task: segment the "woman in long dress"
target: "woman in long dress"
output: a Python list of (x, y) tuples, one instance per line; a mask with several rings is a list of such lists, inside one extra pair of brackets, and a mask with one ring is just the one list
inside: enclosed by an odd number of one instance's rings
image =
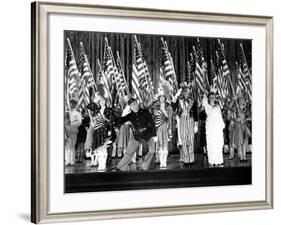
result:
[(206, 122), (206, 132), (207, 150), (208, 160), (209, 164), (214, 165), (222, 165), (223, 163), (223, 147), (224, 143), (223, 130), (225, 126), (222, 116), (221, 110), (219, 105), (217, 104), (216, 103), (215, 99), (215, 95), (212, 91), (208, 95), (208, 100), (205, 94), (202, 103), (203, 106), (207, 115)]

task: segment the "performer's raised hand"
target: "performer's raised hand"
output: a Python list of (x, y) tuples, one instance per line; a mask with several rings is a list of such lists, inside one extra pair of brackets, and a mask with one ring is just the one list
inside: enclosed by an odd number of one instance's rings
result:
[(181, 93), (182, 92), (182, 88), (180, 88), (177, 92), (173, 98), (173, 102), (176, 102), (177, 100), (177, 99)]

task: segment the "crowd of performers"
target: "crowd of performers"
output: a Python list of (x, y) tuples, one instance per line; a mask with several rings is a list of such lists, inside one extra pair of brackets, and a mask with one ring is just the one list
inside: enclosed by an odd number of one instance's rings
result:
[[(82, 162), (86, 158), (91, 158), (91, 167), (97, 167), (97, 171), (127, 171), (130, 164), (136, 162), (136, 158), (139, 154), (143, 155), (141, 170), (148, 170), (152, 163), (159, 164), (159, 168), (166, 168), (169, 151), (169, 142), (174, 138), (179, 152), (178, 162), (188, 166), (194, 164), (195, 134), (199, 131), (201, 135), (200, 144), (207, 156), (209, 164), (213, 166), (221, 166), (224, 162), (223, 154), (227, 152), (230, 160), (238, 157), (242, 162), (247, 160), (246, 153), (251, 149), (251, 105), (243, 95), (238, 96), (228, 100), (222, 110), (216, 99), (216, 94), (211, 91), (205, 94), (199, 102), (195, 97), (191, 86), (184, 83), (172, 99), (168, 98), (163, 91), (156, 94), (147, 107), (143, 107), (135, 98), (127, 96), (123, 99), (126, 105), (122, 113), (109, 106), (107, 100), (97, 92), (92, 96), (91, 101), (86, 110), (78, 111), (77, 106), (77, 100), (74, 98), (70, 100), (70, 111), (66, 112), (65, 119), (65, 131), (66, 135), (65, 148), (65, 165), (72, 165)], [(111, 168), (112, 155), (120, 159), (116, 167)]]

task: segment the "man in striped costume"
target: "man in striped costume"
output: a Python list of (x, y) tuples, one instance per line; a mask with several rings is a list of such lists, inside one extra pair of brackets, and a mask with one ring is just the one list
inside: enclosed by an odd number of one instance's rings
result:
[(179, 117), (179, 127), (176, 129), (179, 129), (179, 137), (181, 141), (182, 147), (180, 150), (180, 160), (185, 164), (194, 164), (194, 135), (198, 130), (198, 118), (196, 101), (193, 98), (191, 89), (187, 87), (182, 87), (177, 93), (174, 97), (172, 101), (172, 106), (175, 111)]

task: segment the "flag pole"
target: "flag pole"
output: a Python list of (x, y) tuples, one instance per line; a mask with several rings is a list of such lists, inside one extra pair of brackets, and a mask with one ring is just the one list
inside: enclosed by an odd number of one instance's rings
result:
[(240, 43), (240, 47), (242, 52), (243, 57), (245, 61), (249, 75), (251, 76), (251, 73), (249, 69), (247, 61), (245, 55), (242, 43)]

